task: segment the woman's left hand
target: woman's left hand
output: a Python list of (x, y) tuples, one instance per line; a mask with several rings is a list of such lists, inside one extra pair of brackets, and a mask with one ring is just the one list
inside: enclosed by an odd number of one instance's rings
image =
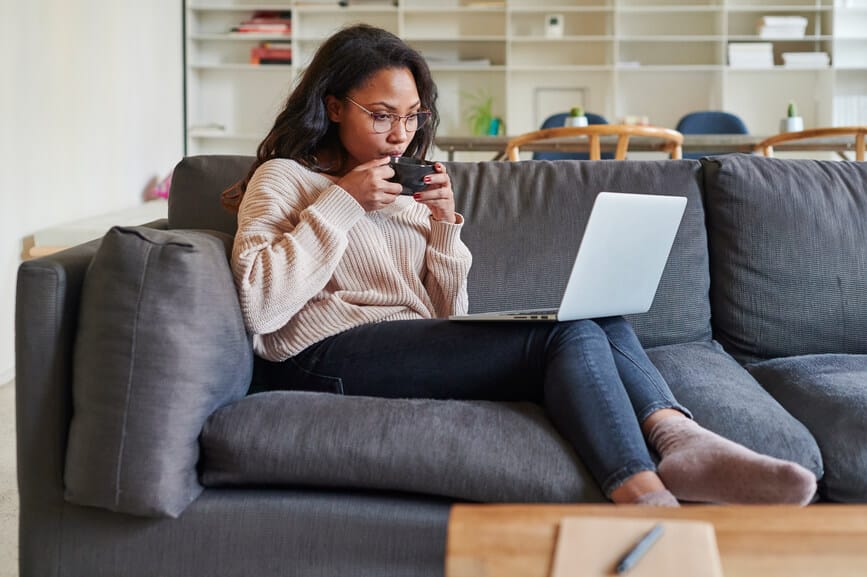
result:
[(434, 219), (454, 224), (456, 220), (453, 193), (449, 177), (442, 163), (436, 162), (434, 166), (435, 172), (426, 176), (424, 180), (428, 185), (425, 189), (413, 195), (416, 201), (428, 206)]

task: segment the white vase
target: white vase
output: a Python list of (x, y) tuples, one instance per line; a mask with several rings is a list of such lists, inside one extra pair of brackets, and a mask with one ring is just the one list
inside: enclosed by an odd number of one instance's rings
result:
[(583, 116), (567, 116), (565, 120), (565, 126), (577, 126), (579, 127), (588, 126), (588, 120), (586, 116), (582, 115)]
[(780, 125), (780, 132), (798, 132), (804, 130), (803, 118), (798, 116), (799, 117), (787, 117), (782, 119)]

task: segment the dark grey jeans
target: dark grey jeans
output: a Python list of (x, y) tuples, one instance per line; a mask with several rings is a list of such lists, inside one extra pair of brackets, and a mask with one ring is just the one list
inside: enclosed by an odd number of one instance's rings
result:
[(453, 322), (439, 319), (386, 322), (361, 326), (323, 340), (281, 364), (258, 360), (253, 390), (292, 389), (325, 391), (342, 394), (402, 398), (420, 398), (540, 402), (562, 436), (571, 444), (607, 495), (636, 472), (656, 469), (640, 429), (640, 423), (655, 410), (674, 407), (689, 416), (688, 410), (678, 404), (665, 381), (647, 357), (629, 323), (620, 316), (602, 319), (565, 322)]

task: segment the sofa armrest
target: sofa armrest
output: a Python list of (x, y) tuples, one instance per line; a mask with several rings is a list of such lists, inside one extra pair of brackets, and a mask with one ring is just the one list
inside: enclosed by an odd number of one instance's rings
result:
[(63, 473), (67, 438), (72, 409), (72, 388), (73, 348), (78, 320), (78, 312), (82, 286), (87, 268), (99, 245), (98, 239), (52, 255), (23, 262), (18, 269), (15, 323), (17, 461), (19, 492), (22, 506), (63, 502)]
[[(44, 257), (23, 262), (18, 269), (15, 320), (17, 473), (21, 506), (63, 502), (63, 476), (68, 432), (72, 414), (72, 378), (74, 345), (82, 287), (87, 269), (102, 239), (96, 239)], [(168, 219), (158, 219), (143, 226), (166, 230)]]

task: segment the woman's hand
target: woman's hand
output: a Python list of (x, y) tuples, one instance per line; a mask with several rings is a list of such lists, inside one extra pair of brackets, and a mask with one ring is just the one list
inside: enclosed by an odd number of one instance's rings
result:
[(349, 193), (362, 207), (367, 212), (378, 210), (393, 203), (402, 191), (402, 186), (396, 183), (386, 181), (394, 175), (394, 171), (388, 164), (390, 159), (386, 157), (372, 160), (359, 165), (335, 182)]
[(435, 173), (425, 176), (424, 181), (427, 185), (424, 190), (413, 195), (416, 201), (427, 205), (431, 212), (432, 217), (436, 220), (455, 224), (456, 220), (453, 193), (448, 175), (443, 164), (438, 162), (434, 164)]

